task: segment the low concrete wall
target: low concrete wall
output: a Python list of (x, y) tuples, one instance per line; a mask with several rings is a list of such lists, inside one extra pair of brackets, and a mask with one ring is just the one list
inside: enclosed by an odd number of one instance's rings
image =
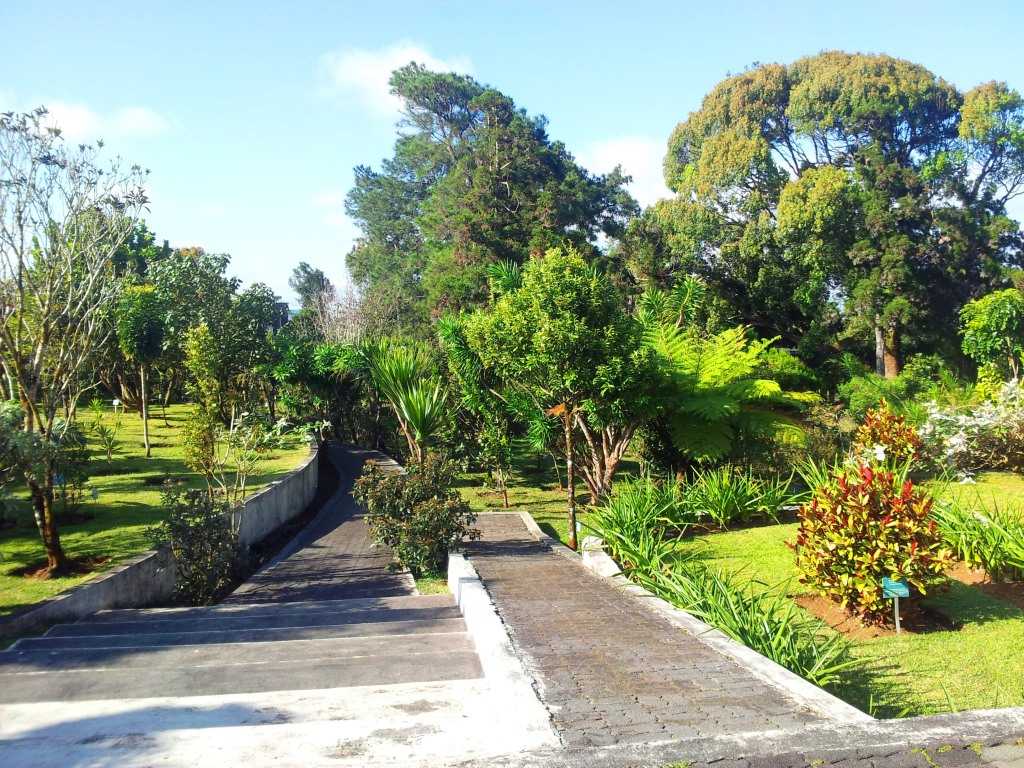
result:
[(233, 522), (238, 533), (240, 547), (247, 548), (259, 542), (307, 508), (316, 495), (318, 484), (320, 451), (312, 451), (310, 456), (301, 467), (248, 499), (233, 515)]
[[(63, 593), (0, 620), (0, 636), (21, 635), (54, 623), (74, 621), (104, 609), (144, 607), (165, 603), (173, 597), (175, 581), (173, 560), (166, 548), (143, 553)], [(310, 457), (296, 470), (245, 501), (233, 515), (241, 546), (247, 548), (260, 541), (280, 526), (303, 512), (314, 499), (318, 484), (320, 451), (312, 451)]]

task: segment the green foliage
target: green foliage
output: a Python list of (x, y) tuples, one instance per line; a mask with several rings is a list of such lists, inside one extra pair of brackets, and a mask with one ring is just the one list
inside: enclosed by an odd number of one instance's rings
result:
[(932, 514), (944, 541), (957, 558), (972, 567), (983, 569), (992, 581), (1024, 581), (1024, 513), (1018, 508), (993, 504), (984, 505), (979, 503), (969, 506), (960, 498), (947, 501), (936, 505)]
[(639, 234), (648, 247), (630, 246), (631, 253), (643, 254), (644, 275), (661, 270), (690, 271), (703, 275), (732, 311), (764, 336), (779, 336), (808, 359), (820, 358), (824, 343), (848, 340), (877, 345), (877, 364), (893, 377), (906, 351), (948, 349), (962, 304), (1006, 283), (1001, 267), (1016, 262), (1022, 238), (1018, 227), (1007, 215), (1006, 204), (1024, 185), (1024, 118), (1020, 95), (1001, 83), (988, 83), (964, 94), (920, 65), (888, 56), (827, 51), (787, 64), (762, 64), (721, 81), (671, 134), (665, 165), (666, 181), (679, 197), (659, 203)]
[(764, 355), (772, 340), (750, 340), (744, 327), (731, 328), (708, 337), (689, 329), (659, 323), (647, 327), (644, 337), (645, 344), (654, 352), (660, 374), (664, 377), (661, 417), (673, 445), (686, 459), (699, 462), (720, 459), (729, 455), (738, 442), (799, 439), (800, 428), (786, 413), (796, 411), (817, 400), (812, 394), (785, 392), (775, 380), (757, 377)]
[(241, 416), (225, 428), (207, 408), (194, 407), (186, 419), (182, 435), (183, 458), (187, 467), (204, 477), (210, 497), (221, 498), (232, 505), (240, 503), (246, 495), (249, 481), (259, 470), (261, 462), (276, 440), (274, 432), (268, 430), (257, 420), (250, 416)]
[(106, 409), (104, 403), (98, 398), (93, 398), (88, 405), (88, 409), (91, 419), (89, 428), (101, 445), (105, 453), (108, 464), (113, 460), (113, 456), (118, 444), (117, 440), (121, 425), (122, 410), (116, 403), (113, 407), (114, 417), (109, 424), (105, 418)]
[(164, 311), (161, 300), (155, 287), (151, 285), (130, 285), (125, 287), (118, 300), (115, 312), (118, 342), (122, 353), (127, 359), (136, 363), (150, 363), (157, 359), (162, 352), (165, 327), (164, 322)]
[(167, 482), (161, 500), (167, 518), (147, 532), (153, 546), (168, 546), (175, 562), (176, 592), (179, 599), (192, 605), (207, 605), (216, 601), (231, 586), (237, 573), (238, 551), (237, 531), (233, 529), (228, 503), (215, 499), (204, 491), (189, 489)]
[(394, 153), (378, 172), (362, 165), (355, 170), (356, 181), (345, 206), (364, 234), (346, 259), (351, 276), (370, 301), (388, 305), (398, 329), (423, 337), (429, 317), (482, 305), (495, 286), (491, 267), (496, 264), (523, 265), (532, 255), (566, 243), (592, 258), (598, 255), (594, 243), (599, 233), (615, 238), (639, 208), (624, 188), (628, 180), (618, 169), (603, 177), (591, 174), (577, 164), (564, 145), (547, 136), (545, 118), (530, 116), (507, 96), (464, 75), (431, 72), (415, 62), (392, 73), (392, 93), (402, 100), (404, 119)]
[(638, 570), (645, 572), (658, 571), (671, 567), (679, 556), (679, 538), (698, 522), (697, 516), (687, 508), (683, 493), (678, 484), (672, 481), (660, 482), (646, 476), (624, 480), (617, 484), (608, 499), (590, 514), (585, 526), (601, 538), (610, 552), (626, 573)]
[(290, 287), (295, 293), (299, 299), (300, 305), (303, 309), (315, 306), (316, 302), (322, 299), (325, 295), (329, 295), (333, 287), (323, 271), (302, 260), (293, 270), (288, 282)]
[(697, 520), (725, 529), (738, 524), (748, 524), (756, 520), (771, 520), (777, 522), (787, 507), (795, 502), (795, 495), (790, 492), (792, 477), (759, 477), (751, 470), (726, 464), (718, 467), (695, 471), (692, 479), (686, 484), (684, 494), (686, 507)]
[(445, 424), (448, 417), (446, 390), (424, 351), (418, 347), (406, 346), (384, 340), (366, 346), (366, 364), (374, 386), (390, 404), (398, 420), (401, 429), (407, 440), (411, 457), (417, 462), (422, 462), (429, 444)]
[(923, 595), (929, 583), (940, 577), (949, 561), (935, 522), (931, 516), (933, 500), (906, 477), (906, 471), (896, 471), (860, 464), (853, 468), (838, 471), (827, 483), (816, 488), (811, 500), (799, 511), (800, 525), (796, 541), (796, 558), (802, 582), (867, 620), (882, 621), (887, 613), (887, 605), (882, 597), (882, 577), (903, 578)]
[(667, 571), (641, 572), (634, 577), (640, 584), (655, 594), (723, 632), (728, 636), (819, 686), (834, 685), (862, 662), (851, 657), (851, 645), (841, 634), (829, 631), (821, 621), (807, 616), (789, 598), (784, 585), (751, 589), (751, 580), (697, 563), (681, 565)]
[(1024, 351), (1024, 295), (1016, 287), (992, 293), (968, 303), (962, 307), (960, 314), (963, 351), (980, 365), (994, 365), (1014, 379), (1018, 377), (1022, 355)]
[(369, 463), (354, 485), (353, 496), (367, 511), (367, 522), (376, 541), (392, 549), (398, 561), (416, 576), (442, 574), (447, 564), (448, 553), (466, 538), (479, 538), (479, 532), (471, 527), (476, 518), (453, 487), (458, 470), (453, 463), (438, 455), (428, 455), (406, 473), (385, 471), (373, 462)]

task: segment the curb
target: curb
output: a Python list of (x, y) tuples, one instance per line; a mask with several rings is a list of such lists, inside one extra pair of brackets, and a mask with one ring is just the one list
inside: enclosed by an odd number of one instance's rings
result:
[(874, 723), (876, 719), (822, 689), (753, 650), (737, 642), (720, 631), (635, 584), (622, 575), (620, 567), (603, 550), (603, 544), (599, 538), (590, 536), (583, 538), (579, 555), (542, 531), (527, 511), (520, 511), (519, 515), (533, 536), (563, 556), (570, 557), (598, 576), (612, 581), (621, 589), (636, 598), (642, 599), (647, 607), (723, 655), (734, 660), (764, 682), (783, 691), (798, 704), (825, 717), (832, 722), (848, 725)]
[(531, 727), (545, 731), (555, 745), (560, 741), (551, 723), (550, 714), (539, 698), (532, 679), (514, 650), (508, 632), (475, 569), (462, 553), (451, 552), (449, 556), (447, 578), (448, 587), (465, 623), (468, 633), (473, 639), (485, 678), (503, 693), (508, 705), (531, 723)]

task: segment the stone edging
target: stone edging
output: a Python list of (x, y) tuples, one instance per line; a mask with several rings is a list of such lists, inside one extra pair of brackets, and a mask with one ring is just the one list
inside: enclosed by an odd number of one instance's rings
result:
[(556, 742), (558, 738), (551, 725), (549, 713), (537, 695), (532, 679), (514, 650), (507, 630), (474, 567), (462, 553), (450, 552), (448, 561), (447, 584), (463, 618), (468, 632), (473, 639), (485, 678), (499, 690), (505, 703), (536, 728), (548, 730)]
[[(145, 552), (98, 574), (86, 581), (39, 603), (0, 619), (0, 635), (18, 635), (28, 633), (54, 623), (74, 621), (101, 610), (120, 608), (148, 607), (169, 600), (175, 591), (174, 563), (166, 548)], [(301, 502), (287, 517), (300, 513), (316, 494), (319, 450), (313, 448), (303, 464), (245, 501), (239, 511), (234, 512), (236, 525), (244, 536), (243, 547), (255, 543), (253, 536), (270, 534), (270, 529), (286, 521), (277, 503), (282, 496), (286, 507), (294, 498)], [(250, 520), (246, 521), (246, 512), (250, 513)]]
[(757, 677), (772, 686), (782, 690), (798, 703), (836, 723), (849, 724), (874, 722), (875, 719), (753, 650), (737, 642), (720, 631), (635, 584), (622, 575), (619, 567), (603, 550), (601, 539), (587, 536), (583, 541), (581, 557), (543, 532), (527, 511), (520, 511), (520, 515), (530, 532), (539, 540), (544, 541), (561, 554), (571, 557), (599, 576), (612, 580), (621, 589), (636, 598), (642, 598), (645, 605), (674, 625), (693, 635), (710, 647), (739, 663)]

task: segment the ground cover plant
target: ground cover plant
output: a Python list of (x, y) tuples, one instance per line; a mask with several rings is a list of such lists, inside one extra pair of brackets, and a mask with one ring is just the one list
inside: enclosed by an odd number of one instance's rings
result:
[[(186, 466), (182, 446), (182, 434), (190, 405), (171, 405), (166, 410), (166, 422), (161, 418), (152, 418), (150, 426), (152, 457), (145, 459), (141, 420), (133, 414), (123, 415), (119, 435), (119, 447), (108, 464), (102, 442), (90, 436), (89, 449), (97, 461), (77, 517), (64, 521), (64, 543), (71, 559), (85, 564), (85, 571), (58, 578), (28, 578), (18, 574), (25, 569), (34, 571), (42, 567), (38, 534), (23, 492), (15, 489), (8, 515), (15, 525), (0, 530), (0, 613), (7, 613), (54, 595), (89, 578), (92, 574), (148, 549), (147, 529), (161, 521), (164, 515), (161, 499), (162, 483), (169, 477), (184, 481), (190, 488), (204, 488), (205, 480)], [(293, 440), (269, 452), (261, 462), (257, 474), (250, 478), (248, 493), (255, 493), (294, 469), (308, 456), (309, 449), (301, 433), (296, 433)], [(111, 424), (115, 418), (112, 408), (108, 408), (103, 418)]]

